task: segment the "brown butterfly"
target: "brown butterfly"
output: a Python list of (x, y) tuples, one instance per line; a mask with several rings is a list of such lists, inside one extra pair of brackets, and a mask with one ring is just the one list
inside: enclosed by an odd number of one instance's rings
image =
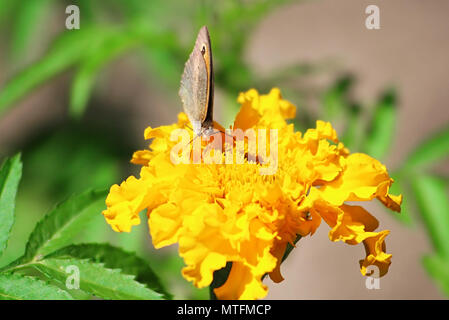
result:
[(195, 136), (207, 136), (212, 134), (214, 125), (213, 118), (214, 86), (214, 77), (212, 55), (209, 32), (206, 26), (203, 26), (199, 32), (193, 50), (186, 63), (182, 77), (179, 92), (183, 105), (184, 110), (192, 124)]

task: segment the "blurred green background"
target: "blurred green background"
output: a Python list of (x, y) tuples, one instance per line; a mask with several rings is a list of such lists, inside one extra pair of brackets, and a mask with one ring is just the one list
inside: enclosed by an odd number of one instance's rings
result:
[[(8, 249), (0, 259), (0, 266), (23, 254), (25, 240), (35, 224), (50, 208), (70, 195), (90, 188), (107, 187), (139, 172), (139, 168), (129, 163), (133, 151), (147, 147), (142, 134), (147, 125), (156, 126), (173, 122), (181, 108), (177, 92), (182, 71), (200, 27), (207, 24), (211, 35), (215, 71), (217, 120), (226, 126), (231, 123), (238, 108), (236, 99), (239, 92), (254, 88), (264, 93), (275, 86), (280, 88), (284, 96), (299, 108), (294, 122), (297, 130), (313, 127), (316, 119), (328, 120), (334, 124), (342, 140), (352, 152), (364, 152), (387, 163), (395, 180), (394, 191), (405, 195), (402, 215), (387, 213), (378, 207), (371, 210), (374, 215), (386, 219), (393, 238), (393, 258), (413, 264), (409, 271), (416, 284), (411, 288), (395, 278), (404, 276), (404, 270), (392, 269), (386, 281), (395, 284), (372, 297), (357, 275), (357, 260), (363, 253), (352, 250), (349, 260), (351, 278), (341, 278), (355, 283), (345, 293), (329, 290), (324, 279), (308, 296), (304, 279), (293, 274), (303, 272), (295, 267), (294, 260), (312, 267), (329, 254), (326, 247), (314, 244), (315, 237), (327, 238), (320, 233), (305, 244), (313, 251), (298, 252), (286, 263), (288, 290), (276, 289), (270, 284), (270, 298), (337, 298), (341, 297), (392, 298), (439, 298), (449, 293), (449, 208), (448, 197), (449, 111), (440, 92), (432, 91), (436, 87), (447, 92), (448, 58), (436, 60), (414, 87), (403, 79), (409, 70), (416, 70), (410, 77), (418, 77), (415, 61), (433, 61), (429, 53), (440, 49), (439, 34), (427, 29), (433, 36), (429, 40), (423, 29), (401, 28), (391, 12), (415, 15), (415, 8), (422, 11), (415, 22), (434, 20), (437, 30), (446, 35), (445, 52), (449, 54), (447, 41), (448, 21), (438, 13), (449, 7), (442, 0), (425, 5), (415, 1), (401, 2), (405, 7), (380, 2), (382, 27), (381, 31), (367, 31), (364, 26), (364, 8), (370, 3), (363, 1), (342, 1), (340, 6), (328, 1), (296, 1), (232, 0), (226, 1), (62, 0), (0, 0), (0, 158), (22, 150), (24, 169), (17, 200), (16, 219)], [(112, 232), (100, 213), (90, 227), (77, 237), (76, 242), (108, 242), (136, 252), (150, 263), (176, 298), (207, 299), (209, 291), (196, 289), (180, 277), (182, 263), (173, 247), (156, 252), (152, 247), (146, 223), (135, 227), (130, 235)], [(66, 6), (78, 4), (81, 14), (81, 29), (65, 30)], [(408, 36), (417, 48), (425, 38), (427, 51), (399, 51), (401, 44)], [(411, 128), (417, 135), (412, 146), (404, 128)], [(401, 255), (401, 247), (415, 247), (417, 254)], [(363, 41), (368, 39), (370, 55), (360, 54)], [(413, 103), (413, 94), (426, 97), (418, 108)], [(417, 247), (412, 234), (423, 234), (418, 240), (426, 243), (426, 247)], [(327, 271), (337, 277), (343, 267), (337, 264)], [(402, 63), (403, 69), (393, 67)]]

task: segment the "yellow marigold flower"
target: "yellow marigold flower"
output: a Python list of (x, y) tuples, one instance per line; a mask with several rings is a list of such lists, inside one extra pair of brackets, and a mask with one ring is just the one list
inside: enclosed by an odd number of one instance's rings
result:
[(278, 169), (275, 175), (259, 175), (261, 163), (246, 161), (242, 164), (173, 164), (170, 160), (170, 151), (177, 142), (170, 140), (170, 134), (175, 129), (190, 127), (185, 113), (179, 113), (177, 124), (145, 129), (145, 139), (153, 139), (149, 149), (135, 152), (132, 159), (133, 163), (142, 165), (140, 178), (130, 177), (119, 185), (112, 186), (106, 201), (107, 209), (102, 214), (114, 230), (129, 232), (131, 227), (140, 223), (139, 212), (146, 208), (153, 245), (157, 248), (179, 243), (179, 253), (184, 259), (186, 266), (182, 271), (183, 276), (198, 287), (209, 286), (213, 279), (213, 273), (232, 261), (232, 267), (227, 281), (214, 291), (218, 299), (258, 299), (266, 296), (268, 290), (261, 280), (266, 273), (275, 283), (283, 280), (280, 271), (281, 260), (289, 243), (293, 245), (297, 235), (304, 236), (313, 234), (323, 219), (330, 227), (329, 238), (333, 241), (341, 241), (351, 244), (365, 243), (366, 258), (360, 261), (361, 271), (365, 275), (368, 266), (377, 265), (382, 276), (386, 273), (391, 262), (391, 254), (386, 254), (384, 240), (389, 231), (374, 232), (379, 222), (362, 207), (347, 204), (348, 201), (368, 201), (376, 198), (389, 208), (399, 212), (402, 196), (389, 195), (389, 188), (392, 182), (384, 165), (367, 155), (358, 153), (352, 154), (338, 141), (337, 134), (329, 122), (317, 121), (316, 128), (308, 130), (303, 134), (294, 131), (293, 124), (287, 124), (286, 119), (295, 117), (296, 107), (282, 98), (279, 89), (274, 88), (268, 95), (261, 95), (253, 89), (239, 95), (238, 101), (242, 106), (231, 128), (236, 129), (261, 128), (278, 129)]

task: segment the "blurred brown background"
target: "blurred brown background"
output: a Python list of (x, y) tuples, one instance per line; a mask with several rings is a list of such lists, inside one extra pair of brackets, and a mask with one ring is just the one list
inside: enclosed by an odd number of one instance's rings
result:
[[(262, 69), (270, 68), (290, 60), (302, 59), (315, 61), (329, 57), (338, 57), (342, 65), (356, 74), (358, 80), (355, 86), (355, 94), (362, 99), (373, 99), (381, 87), (386, 83), (396, 84), (399, 90), (399, 117), (396, 138), (386, 166), (391, 169), (426, 136), (449, 122), (449, 18), (449, 1), (432, 1), (406, 0), (382, 1), (367, 1), (353, 0), (335, 1), (329, 0), (295, 5), (280, 10), (264, 21), (254, 36), (248, 58)], [(323, 225), (311, 238), (301, 239), (297, 248), (286, 262), (283, 269), (284, 282), (278, 285), (270, 285), (269, 299), (436, 299), (444, 298), (425, 272), (420, 262), (421, 256), (431, 251), (427, 238), (419, 225), (409, 229), (398, 223), (376, 205), (370, 205), (369, 210), (380, 220), (380, 229), (390, 229), (391, 233), (386, 240), (388, 252), (393, 254), (392, 263), (389, 273), (381, 279), (381, 290), (368, 290), (365, 286), (365, 280), (358, 271), (358, 260), (365, 256), (363, 247), (330, 242), (327, 235), (328, 227)], [(365, 8), (371, 3), (380, 7), (381, 30), (369, 30), (365, 28)], [(446, 163), (442, 170), (449, 169)]]
[[(354, 73), (357, 79), (353, 96), (363, 101), (373, 101), (381, 89), (390, 83), (398, 89), (400, 110), (393, 150), (385, 164), (392, 169), (423, 139), (449, 122), (449, 18), (449, 0), (422, 1), (418, 0), (369, 1), (353, 0), (323, 0), (287, 5), (272, 13), (256, 28), (246, 53), (246, 59), (262, 74), (297, 61), (318, 62), (330, 59), (338, 66), (333, 74), (307, 79), (312, 83), (329, 84), (341, 71)], [(268, 299), (437, 299), (444, 298), (420, 264), (421, 256), (431, 251), (428, 239), (419, 223), (411, 227), (401, 225), (377, 205), (370, 205), (369, 209), (380, 220), (380, 229), (388, 229), (392, 232), (387, 238), (387, 250), (394, 255), (389, 273), (381, 280), (381, 290), (367, 290), (357, 262), (365, 256), (363, 245), (353, 246), (330, 242), (327, 235), (329, 228), (324, 223), (314, 236), (302, 239), (282, 268), (285, 281), (277, 285), (266, 279), (269, 288)], [(108, 109), (89, 109), (102, 122), (101, 113), (113, 112), (123, 116), (117, 130), (126, 130), (135, 142), (135, 148), (146, 147), (142, 132), (146, 126), (172, 123), (181, 106), (176, 92), (165, 92), (157, 86), (157, 79), (152, 83), (141, 74), (133, 56), (129, 55), (118, 60), (107, 72), (107, 80), (102, 82), (103, 101), (107, 101)], [(0, 119), (0, 154), (8, 152), (46, 126), (63, 123), (67, 116), (67, 102), (66, 89), (68, 79), (65, 73), (21, 102), (19, 106)], [(381, 30), (367, 30), (365, 26), (365, 7), (371, 4), (380, 6)], [(124, 106), (115, 103), (117, 97), (126, 97), (128, 104)], [(218, 92), (216, 106), (218, 118), (220, 114), (220, 92)], [(5, 82), (6, 74), (0, 71), (0, 83)], [(0, 70), (6, 69), (0, 55)], [(439, 168), (447, 172), (449, 168), (447, 164)]]

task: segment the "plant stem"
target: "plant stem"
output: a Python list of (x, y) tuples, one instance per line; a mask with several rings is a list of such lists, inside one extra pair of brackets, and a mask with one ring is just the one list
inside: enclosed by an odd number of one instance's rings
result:
[(222, 286), (226, 281), (228, 277), (232, 267), (232, 262), (227, 262), (226, 266), (223, 268), (214, 272), (213, 276), (213, 280), (210, 286), (209, 285), (210, 300), (217, 300), (217, 298), (214, 292), (214, 289)]
[[(295, 247), (293, 246), (289, 243), (288, 243), (284, 254), (282, 258), (282, 262), (288, 257), (291, 252)], [(294, 239), (294, 244), (295, 244), (301, 239), (301, 235), (297, 234), (297, 236), (295, 240)]]

